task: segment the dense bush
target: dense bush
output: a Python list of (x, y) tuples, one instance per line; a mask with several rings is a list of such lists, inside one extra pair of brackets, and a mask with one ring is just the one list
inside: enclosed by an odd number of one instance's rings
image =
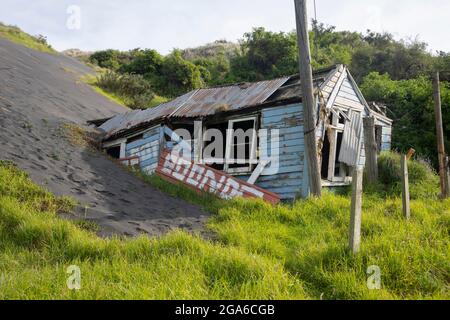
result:
[[(439, 178), (431, 165), (426, 160), (420, 159), (408, 161), (408, 166), (410, 189), (410, 195), (412, 199), (436, 199), (439, 194)], [(379, 177), (379, 184), (375, 186), (368, 186), (368, 191), (379, 191), (391, 196), (400, 196), (402, 192), (402, 185), (401, 156), (399, 153), (391, 152), (384, 152), (378, 157)]]
[(145, 108), (149, 106), (154, 96), (150, 83), (144, 79), (141, 75), (129, 74), (120, 75), (112, 71), (108, 71), (98, 77), (97, 80), (96, 85), (106, 91), (120, 96), (126, 102), (127, 106), (133, 109)]

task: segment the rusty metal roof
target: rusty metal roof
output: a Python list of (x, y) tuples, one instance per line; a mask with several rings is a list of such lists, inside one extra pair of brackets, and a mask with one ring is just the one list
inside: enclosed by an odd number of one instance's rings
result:
[(223, 87), (200, 89), (193, 93), (191, 97), (179, 106), (175, 112), (170, 116), (175, 118), (180, 117), (195, 117), (212, 115), (218, 112), (238, 110), (247, 107), (257, 105), (264, 102), (290, 78), (288, 77), (278, 79), (253, 83), (247, 83)]
[[(106, 132), (104, 139), (109, 139), (127, 133), (132, 130), (136, 130), (151, 124), (169, 118), (193, 118), (210, 116), (220, 112), (234, 111), (258, 105), (271, 101), (276, 101), (296, 97), (301, 97), (300, 85), (298, 76), (292, 76), (271, 80), (252, 83), (246, 83), (217, 87), (200, 89), (194, 90), (166, 103), (161, 104), (154, 108), (143, 110), (138, 110), (132, 111), (116, 116), (99, 127), (102, 131)], [(316, 71), (314, 74), (315, 85), (320, 85), (326, 82), (329, 77), (333, 74), (340, 65)]]
[(167, 118), (192, 118), (212, 115), (218, 112), (232, 111), (260, 104), (264, 102), (287, 81), (290, 77), (286, 77), (273, 80), (210, 88), (194, 90), (171, 101), (161, 104), (154, 108), (143, 110), (136, 110), (118, 115), (101, 125), (100, 128), (107, 133), (104, 139), (107, 139), (136, 127)]

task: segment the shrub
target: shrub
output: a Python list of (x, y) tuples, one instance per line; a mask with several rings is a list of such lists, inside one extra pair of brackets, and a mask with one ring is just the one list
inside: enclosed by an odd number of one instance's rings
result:
[[(408, 168), (410, 188), (410, 194), (412, 199), (438, 198), (439, 190), (439, 179), (431, 165), (425, 159), (409, 160), (408, 163)], [(379, 181), (378, 190), (386, 193), (389, 195), (401, 196), (401, 157), (399, 153), (391, 152), (384, 152), (378, 157), (379, 175)]]
[(97, 78), (96, 85), (108, 92), (115, 94), (123, 98), (127, 106), (133, 109), (148, 108), (155, 95), (152, 90), (150, 83), (143, 78), (143, 76), (134, 74), (128, 74), (120, 75), (112, 71), (108, 71)]

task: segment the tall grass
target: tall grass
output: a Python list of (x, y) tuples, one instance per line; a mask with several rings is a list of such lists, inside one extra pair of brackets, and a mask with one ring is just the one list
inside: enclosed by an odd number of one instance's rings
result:
[(36, 36), (32, 36), (24, 32), (19, 28), (15, 26), (6, 25), (0, 22), (0, 36), (9, 40), (16, 43), (35, 50), (43, 52), (52, 53), (57, 53), (47, 42), (46, 38), (42, 35)]
[[(412, 199), (437, 199), (439, 195), (439, 179), (431, 164), (422, 159), (408, 161), (408, 169), (410, 188), (410, 194)], [(372, 191), (377, 191), (381, 193), (385, 196), (401, 196), (402, 188), (401, 183), (402, 179), (401, 172), (401, 154), (394, 152), (384, 152), (378, 157), (379, 175), (379, 181), (378, 185), (372, 186), (367, 186)]]
[[(412, 218), (410, 222), (404, 221), (401, 214), (401, 201), (397, 198), (380, 198), (379, 194), (364, 195), (361, 252), (357, 257), (348, 253), (347, 246), (350, 199), (325, 192), (324, 198), (299, 201), (291, 205), (272, 206), (263, 202), (239, 199), (231, 201), (219, 201), (209, 195), (199, 195), (180, 186), (172, 186), (155, 177), (145, 178), (149, 182), (170, 193), (207, 207), (214, 215), (207, 227), (216, 233), (217, 241), (207, 241), (198, 236), (177, 231), (157, 239), (140, 238), (127, 240), (115, 239), (101, 239), (71, 222), (59, 219), (56, 212), (70, 208), (61, 205), (60, 200), (34, 184), (20, 171), (8, 163), (2, 163), (0, 169), (0, 299), (55, 299), (308, 299), (449, 299), (450, 262), (450, 201), (413, 200), (411, 204)], [(66, 285), (66, 267), (77, 264), (81, 270), (81, 291), (70, 291)], [(375, 265), (381, 269), (382, 286), (380, 290), (368, 290), (367, 285), (367, 267)]]

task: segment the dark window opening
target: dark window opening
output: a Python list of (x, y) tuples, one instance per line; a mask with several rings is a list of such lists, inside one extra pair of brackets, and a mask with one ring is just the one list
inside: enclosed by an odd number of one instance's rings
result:
[(335, 176), (340, 176), (341, 172), (340, 173), (341, 167), (339, 160), (340, 153), (343, 139), (343, 132), (338, 132), (337, 135), (336, 153), (335, 164)]
[(321, 175), (322, 179), (327, 180), (328, 178), (329, 157), (330, 155), (330, 144), (327, 133), (326, 135), (325, 133), (325, 139), (323, 143), (322, 154), (321, 173)]
[(111, 157), (116, 159), (120, 159), (120, 154), (121, 148), (120, 146), (117, 146), (113, 147), (106, 149), (107, 154)]
[[(212, 152), (211, 157), (214, 159), (218, 158), (216, 159), (220, 160), (220, 163), (215, 162), (213, 163), (208, 163), (208, 166), (218, 170), (224, 170), (224, 162), (223, 164), (226, 148), (226, 140), (225, 142), (228, 126), (228, 122), (214, 124), (206, 126), (206, 130), (215, 129), (219, 130), (220, 131), (223, 138), (222, 145), (223, 147), (221, 151), (221, 154), (217, 154), (220, 152), (216, 152), (216, 149)], [(205, 145), (204, 146), (205, 148), (211, 144), (213, 144), (217, 145), (217, 142), (214, 140), (219, 137), (212, 136), (214, 137), (211, 137), (210, 141), (205, 141)]]
[(254, 129), (255, 125), (255, 120), (249, 120), (247, 121), (241, 121), (233, 123), (233, 135), (238, 130), (242, 130), (245, 135), (245, 141), (239, 141), (238, 136), (234, 135), (231, 144), (231, 157), (229, 167), (232, 169), (249, 167), (251, 158), (252, 146), (253, 142), (252, 136), (246, 134), (248, 130)]
[[(191, 150), (180, 149), (180, 154), (177, 156), (184, 157), (189, 159), (193, 159), (194, 155), (194, 123), (170, 123), (170, 129), (181, 138), (181, 140), (188, 144)], [(166, 133), (165, 136), (167, 141), (172, 141), (171, 136)], [(173, 146), (177, 146), (179, 144), (174, 142)], [(186, 154), (184, 153), (190, 151), (190, 153)]]
[(188, 131), (192, 140), (194, 137), (194, 124), (192, 123), (174, 123), (176, 124), (171, 124), (171, 128), (174, 132), (179, 129), (183, 129)]

